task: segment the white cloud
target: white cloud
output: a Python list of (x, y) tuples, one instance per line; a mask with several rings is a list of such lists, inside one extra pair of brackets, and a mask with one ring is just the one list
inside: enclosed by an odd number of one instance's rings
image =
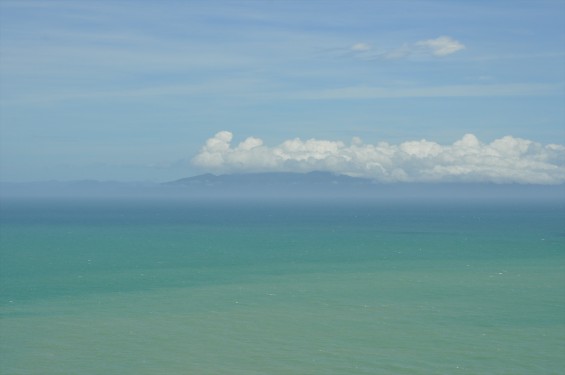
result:
[(349, 145), (340, 141), (291, 139), (273, 147), (266, 146), (261, 139), (250, 137), (233, 147), (231, 143), (234, 135), (227, 131), (222, 131), (206, 141), (200, 152), (192, 159), (193, 165), (206, 170), (223, 173), (244, 172), (306, 172), (319, 170), (354, 176), (365, 177), (384, 182), (477, 182), (554, 184), (565, 183), (565, 146), (556, 144), (544, 145), (528, 140), (507, 136), (488, 143), (483, 143), (471, 134), (467, 134), (459, 140), (450, 145), (441, 145), (433, 141), (423, 140), (410, 141), (395, 145), (384, 142), (376, 144), (365, 144), (356, 136)]
[(384, 49), (380, 50), (373, 48), (370, 44), (361, 42), (354, 44), (349, 48), (349, 52), (354, 56), (360, 59), (369, 60), (376, 60), (380, 59), (393, 60), (403, 59), (413, 57), (425, 57), (429, 56), (440, 57), (444, 57), (460, 51), (466, 48), (464, 44), (448, 36), (440, 36), (439, 38), (423, 40), (411, 43), (406, 43), (394, 48)]
[(417, 42), (415, 45), (418, 47), (421, 47), (428, 50), (433, 55), (441, 57), (449, 55), (459, 51), (466, 48), (463, 44), (458, 41), (447, 36), (442, 36), (435, 39), (431, 39)]
[(358, 52), (362, 52), (371, 50), (372, 47), (368, 44), (364, 43), (357, 43), (352, 46), (351, 45), (351, 50), (354, 51)]

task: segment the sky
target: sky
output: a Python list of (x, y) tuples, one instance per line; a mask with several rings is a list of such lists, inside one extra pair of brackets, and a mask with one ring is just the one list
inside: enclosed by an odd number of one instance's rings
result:
[(561, 1), (356, 0), (182, 1), (54, 1), (0, 0), (0, 181), (80, 180), (84, 179), (164, 182), (203, 173), (324, 170), (388, 182), (475, 181), (547, 184), (565, 183), (565, 3)]

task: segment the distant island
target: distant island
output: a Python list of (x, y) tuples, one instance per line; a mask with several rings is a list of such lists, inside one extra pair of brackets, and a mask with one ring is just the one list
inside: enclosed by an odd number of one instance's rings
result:
[(300, 189), (321, 188), (325, 189), (329, 188), (374, 187), (376, 182), (369, 179), (337, 174), (329, 172), (315, 171), (306, 173), (284, 172), (251, 173), (237, 174), (224, 174), (220, 175), (206, 174), (181, 179), (166, 183), (167, 185), (176, 186), (184, 186), (188, 188), (197, 188), (201, 187), (222, 189), (225, 188), (247, 188)]
[(146, 182), (126, 182), (87, 180), (62, 182), (58, 181), (15, 183), (0, 183), (0, 197), (91, 197), (96, 198), (113, 197), (206, 198), (310, 198), (308, 199), (342, 197), (365, 199), (465, 199), (479, 198), (498, 199), (514, 199), (565, 200), (565, 185), (500, 184), (488, 183), (382, 183), (366, 178), (355, 177), (322, 171), (315, 171), (306, 173), (282, 172), (227, 174), (203, 174), (162, 183)]

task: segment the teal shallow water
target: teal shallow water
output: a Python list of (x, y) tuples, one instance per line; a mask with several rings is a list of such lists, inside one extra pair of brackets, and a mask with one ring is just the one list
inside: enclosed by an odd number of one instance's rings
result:
[(457, 374), (561, 374), (565, 368), (565, 217), (562, 205), (476, 205), (288, 202), (283, 204), (259, 202), (222, 203), (113, 201), (85, 202), (3, 202), (1, 231), (0, 338), (1, 374)]

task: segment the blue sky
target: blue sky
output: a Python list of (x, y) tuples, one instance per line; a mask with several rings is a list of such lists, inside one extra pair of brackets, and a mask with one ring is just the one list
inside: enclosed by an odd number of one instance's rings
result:
[[(254, 171), (269, 170), (265, 165), (249, 161), (251, 157), (264, 157), (264, 151), (233, 158), (206, 145), (218, 132), (227, 131), (234, 146), (253, 136), (270, 156), (280, 153), (280, 146), (296, 138), (333, 142), (348, 151), (354, 136), (366, 145), (387, 144), (405, 152), (417, 142), (418, 151), (406, 154), (416, 157), (429, 142), (442, 146), (428, 162), (439, 163), (457, 154), (454, 144), (470, 133), (483, 145), (480, 152), (504, 158), (505, 153), (490, 143), (511, 135), (503, 147), (518, 147), (517, 139), (526, 140), (541, 150), (549, 144), (565, 145), (565, 3), (561, 1), (277, 1), (4, 1), (0, 2), (0, 72), (1, 180), (11, 181), (95, 179), (167, 181), (205, 172)], [(552, 182), (564, 180), (564, 150), (553, 148), (535, 159), (545, 158)], [(319, 168), (348, 173), (347, 167), (334, 168), (325, 151), (312, 156), (325, 162), (299, 166), (298, 171)], [(417, 168), (397, 154), (404, 164), (391, 166), (387, 176), (401, 176), (391, 170)], [(479, 172), (458, 167), (454, 169), (471, 177)], [(214, 164), (213, 157), (224, 157), (224, 165)], [(512, 171), (519, 171), (522, 159), (517, 158)], [(311, 143), (304, 147), (325, 147), (331, 144)], [(213, 150), (212, 158), (194, 157)], [(528, 178), (509, 179), (514, 182), (529, 182)], [(352, 174), (364, 175), (358, 165)], [(291, 170), (293, 164), (286, 163), (283, 170)], [(492, 176), (492, 163), (486, 167)]]

